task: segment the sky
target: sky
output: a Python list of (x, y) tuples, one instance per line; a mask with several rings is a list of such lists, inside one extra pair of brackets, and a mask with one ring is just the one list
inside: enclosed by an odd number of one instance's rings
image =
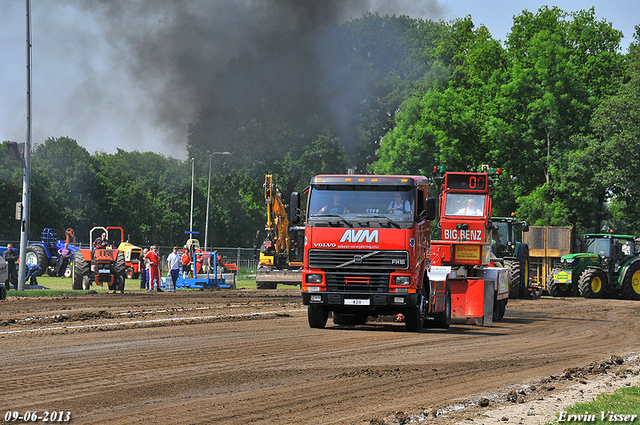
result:
[[(485, 25), (494, 38), (504, 41), (513, 23), (513, 17), (526, 9), (534, 13), (542, 5), (556, 6), (568, 12), (595, 7), (597, 20), (605, 20), (624, 33), (621, 51), (626, 52), (636, 25), (640, 24), (640, 2), (629, 0), (594, 0), (590, 1), (560, 0), (552, 3), (530, 0), (511, 1), (491, 0), (138, 0), (31, 0), (32, 47), (32, 144), (39, 144), (49, 137), (71, 137), (90, 152), (151, 151), (185, 160), (189, 124), (197, 121), (198, 110), (205, 106), (215, 87), (215, 73), (240, 52), (265, 48), (269, 39), (276, 40), (283, 28), (299, 30), (329, 23), (340, 23), (368, 12), (402, 15), (425, 19), (448, 21), (470, 15), (476, 26)], [(0, 0), (0, 140), (24, 142), (26, 138), (26, 19), (25, 0)]]

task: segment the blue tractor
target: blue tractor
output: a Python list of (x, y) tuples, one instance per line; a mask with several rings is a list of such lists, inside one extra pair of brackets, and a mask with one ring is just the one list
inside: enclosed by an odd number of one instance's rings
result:
[[(50, 276), (56, 276), (56, 268), (58, 260), (58, 250), (64, 247), (65, 243), (69, 243), (68, 248), (73, 253), (80, 248), (75, 247), (75, 239), (73, 229), (66, 229), (66, 240), (60, 240), (55, 229), (51, 228), (46, 228), (42, 231), (40, 243), (33, 243), (28, 246), (26, 250), (26, 263), (38, 265), (41, 269), (38, 275), (42, 275), (46, 272)], [(66, 277), (71, 277), (72, 265), (68, 264), (63, 276)]]

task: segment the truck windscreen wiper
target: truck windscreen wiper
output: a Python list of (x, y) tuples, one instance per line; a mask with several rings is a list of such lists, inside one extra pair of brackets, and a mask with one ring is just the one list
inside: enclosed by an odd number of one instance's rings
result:
[(397, 228), (400, 228), (400, 225), (396, 221), (385, 215), (369, 214), (365, 214), (367, 215), (356, 215), (356, 218), (371, 219), (383, 219), (387, 221), (387, 223), (392, 224)]
[(352, 224), (339, 214), (330, 213), (328, 214), (317, 214), (313, 215), (313, 218), (338, 218), (338, 222), (342, 222), (345, 224), (349, 227), (353, 227), (353, 224)]

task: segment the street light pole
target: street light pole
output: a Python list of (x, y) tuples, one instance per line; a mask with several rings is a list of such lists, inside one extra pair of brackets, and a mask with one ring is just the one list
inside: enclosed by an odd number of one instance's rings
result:
[(190, 234), (189, 238), (191, 239), (193, 234), (193, 207), (194, 179), (194, 158), (191, 158), (192, 170), (192, 177), (191, 192), (191, 196), (190, 217)]
[(27, 111), (26, 140), (24, 149), (23, 166), (23, 185), (22, 202), (21, 233), (19, 251), (18, 291), (24, 291), (27, 266), (26, 261), (26, 250), (28, 243), (29, 220), (30, 210), (29, 199), (31, 162), (30, 164), (32, 130), (31, 119), (31, 77), (32, 72), (31, 67), (32, 63), (31, 24), (31, 4), (30, 0), (26, 0), (26, 39), (27, 88)]
[(209, 156), (209, 163), (208, 184), (208, 188), (207, 199), (205, 227), (204, 246), (205, 252), (207, 249), (208, 236), (209, 214), (210, 196), (211, 174), (211, 167), (212, 157), (214, 154), (225, 155), (230, 155), (230, 152), (224, 151), (226, 152), (212, 152)]

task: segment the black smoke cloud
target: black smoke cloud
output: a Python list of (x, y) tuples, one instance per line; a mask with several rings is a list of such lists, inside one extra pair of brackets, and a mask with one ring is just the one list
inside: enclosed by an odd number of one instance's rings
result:
[[(210, 102), (223, 102), (231, 96), (245, 97), (242, 101), (248, 104), (253, 102), (251, 90), (242, 90), (243, 82), (239, 80), (233, 88), (217, 86), (216, 75), (227, 66), (232, 59), (244, 54), (257, 55), (265, 60), (264, 69), (273, 77), (275, 90), (282, 90), (281, 84), (288, 84), (291, 91), (303, 86), (322, 91), (322, 83), (299, 81), (315, 70), (323, 70), (325, 83), (333, 78), (325, 75), (331, 63), (317, 63), (318, 40), (314, 35), (324, 27), (341, 23), (369, 12), (436, 19), (443, 13), (436, 0), (421, 1), (411, 0), (382, 1), (364, 0), (181, 0), (166, 1), (150, 0), (127, 1), (97, 0), (68, 0), (68, 5), (79, 10), (97, 26), (96, 30), (104, 36), (109, 46), (109, 62), (128, 82), (127, 87), (132, 87), (141, 93), (138, 109), (141, 116), (151, 120), (153, 125), (170, 135), (159, 143), (172, 143), (183, 149), (186, 143), (188, 125), (196, 120), (198, 111), (207, 106), (225, 108)], [(335, 101), (324, 99), (330, 108), (336, 111), (336, 119), (346, 122), (343, 108)], [(98, 92), (101, 81), (87, 80), (81, 92), (91, 94)], [(283, 53), (280, 49), (284, 40), (297, 40), (294, 51)], [(298, 55), (302, 60), (288, 61), (282, 55)], [(287, 98), (294, 103), (311, 94)], [(298, 72), (288, 68), (298, 65), (306, 68)]]

